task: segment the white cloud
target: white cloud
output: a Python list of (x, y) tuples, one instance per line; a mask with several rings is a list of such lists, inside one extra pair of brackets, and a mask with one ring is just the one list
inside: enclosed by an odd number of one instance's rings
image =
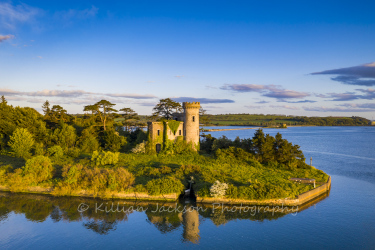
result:
[(36, 16), (42, 13), (41, 9), (35, 8), (25, 4), (13, 5), (10, 3), (0, 3), (0, 18), (3, 28), (12, 29), (14, 29), (19, 23), (23, 23), (32, 22)]
[(258, 92), (262, 93), (262, 96), (279, 99), (281, 101), (286, 101), (283, 99), (298, 98), (303, 98), (307, 96), (310, 96), (310, 94), (305, 92), (300, 92), (292, 90), (287, 90), (278, 85), (268, 85), (248, 84), (225, 84), (225, 85), (221, 87), (221, 89), (226, 90), (230, 90), (243, 93), (244, 92)]
[[(31, 102), (40, 102), (38, 101), (31, 101), (37, 98), (43, 97), (48, 98), (61, 98), (55, 100), (55, 103), (62, 104), (87, 104), (94, 103), (103, 99), (119, 103), (123, 103), (128, 101), (130, 98), (131, 100), (138, 99), (153, 99), (157, 97), (153, 95), (127, 94), (97, 93), (80, 90), (49, 90), (47, 89), (39, 91), (18, 91), (4, 88), (0, 90), (0, 95), (3, 95), (7, 98), (11, 97), (15, 100)], [(29, 97), (36, 97), (33, 99)]]
[(297, 107), (286, 105), (270, 105), (271, 108), (282, 109), (298, 110), (300, 109)]

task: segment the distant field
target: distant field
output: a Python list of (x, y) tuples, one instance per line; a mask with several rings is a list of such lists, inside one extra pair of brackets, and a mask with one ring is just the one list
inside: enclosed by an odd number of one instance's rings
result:
[(278, 126), (282, 124), (286, 124), (288, 126), (298, 125), (327, 126), (364, 126), (369, 125), (370, 121), (364, 118), (358, 117), (317, 117), (295, 116), (269, 115), (249, 114), (223, 114), (219, 115), (204, 115), (200, 121), (207, 121), (204, 125), (229, 126)]

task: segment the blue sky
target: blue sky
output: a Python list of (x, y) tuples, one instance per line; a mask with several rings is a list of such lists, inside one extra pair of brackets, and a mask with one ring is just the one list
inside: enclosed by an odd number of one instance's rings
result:
[(370, 119), (375, 118), (375, 26), (375, 1), (261, 1), (141, 1), (0, 1), (0, 95), (4, 95), (12, 105), (33, 107), (40, 111), (42, 103), (48, 99), (50, 103), (61, 105), (71, 113), (83, 113), (83, 106), (105, 99), (117, 104), (115, 108), (131, 107), (140, 114), (151, 114), (153, 108), (159, 99), (168, 97), (180, 101), (200, 101), (204, 109), (213, 114), (230, 113), (252, 113), (318, 116), (362, 116)]

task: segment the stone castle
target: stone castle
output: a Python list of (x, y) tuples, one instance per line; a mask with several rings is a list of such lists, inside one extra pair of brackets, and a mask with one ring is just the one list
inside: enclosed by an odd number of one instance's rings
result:
[(199, 116), (200, 102), (183, 102), (182, 106), (184, 111), (183, 113), (173, 113), (173, 120), (169, 120), (165, 122), (148, 122), (148, 129), (150, 140), (155, 143), (155, 148), (156, 152), (159, 152), (165, 140), (177, 141), (178, 140), (184, 140), (189, 143), (193, 143), (192, 144), (196, 150), (199, 145)]

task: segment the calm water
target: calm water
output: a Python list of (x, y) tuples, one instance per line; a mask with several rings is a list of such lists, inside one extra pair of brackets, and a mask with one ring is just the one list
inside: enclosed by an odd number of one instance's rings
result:
[[(222, 211), (221, 207), (198, 207), (198, 211), (191, 208), (192, 204), (179, 204), (176, 210), (175, 204), (149, 203), (119, 203), (119, 212), (102, 213), (105, 207), (110, 208), (111, 202), (90, 199), (68, 198), (0, 193), (0, 248), (59, 248), (192, 248), (280, 248), (284, 249), (307, 248), (350, 248), (375, 249), (375, 127), (296, 127), (281, 130), (265, 129), (271, 135), (281, 132), (286, 139), (301, 146), (307, 158), (313, 157), (313, 165), (323, 170), (332, 176), (332, 187), (328, 197), (323, 197), (305, 207), (298, 208), (298, 212), (292, 211), (288, 213), (256, 212), (253, 207), (248, 207), (246, 211)], [(210, 132), (215, 137), (226, 136), (233, 139), (237, 136), (244, 138), (252, 137), (255, 130)], [(190, 210), (181, 211), (184, 206)], [(82, 212), (78, 212), (78, 206)]]

